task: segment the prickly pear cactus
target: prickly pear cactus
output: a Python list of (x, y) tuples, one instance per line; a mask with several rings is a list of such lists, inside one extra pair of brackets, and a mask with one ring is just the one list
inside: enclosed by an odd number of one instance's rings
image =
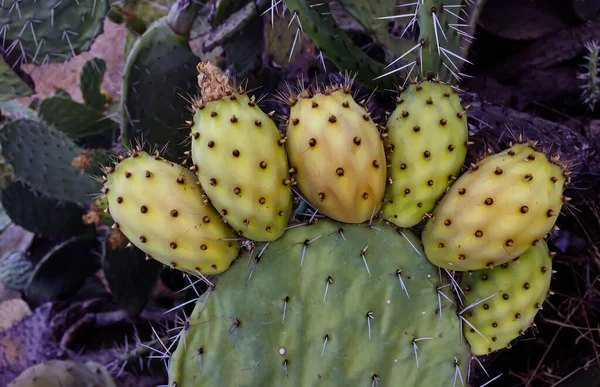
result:
[(97, 36), (103, 32), (103, 21), (108, 12), (109, 4), (108, 0), (5, 0), (0, 3), (0, 30), (3, 36), (2, 47), (8, 55), (21, 56), (22, 63), (35, 63), (62, 62), (90, 49), (93, 42)]
[(68, 387), (91, 386), (116, 387), (116, 384), (104, 366), (95, 362), (90, 361), (83, 364), (65, 360), (51, 360), (28, 368), (24, 371), (13, 381), (7, 386), (12, 387)]
[(166, 265), (188, 272), (205, 275), (220, 273), (227, 269), (238, 254), (240, 243), (232, 229), (222, 221), (214, 208), (209, 204), (204, 203), (201, 188), (195, 175), (186, 168), (156, 156), (140, 151), (132, 151), (129, 157), (119, 162), (113, 170), (108, 169), (103, 192), (108, 199), (109, 205), (108, 209), (115, 222), (113, 227), (117, 228), (137, 247), (153, 258)]
[(439, 271), (428, 262), (418, 247), (418, 239), (408, 232), (402, 233), (378, 220), (372, 226), (343, 224), (327, 219), (312, 225), (290, 229), (278, 240), (269, 244), (263, 254), (241, 256), (228, 271), (217, 278), (214, 287), (198, 303), (170, 361), (169, 386), (278, 386), (291, 385), (350, 386), (399, 385), (428, 387), (453, 385), (453, 381), (465, 378), (469, 353), (461, 341), (460, 324), (453, 305), (446, 300), (453, 297), (448, 290), (441, 289)]
[(287, 134), (286, 146), (292, 170), (301, 193), (308, 202), (322, 213), (338, 221), (349, 223), (360, 223), (371, 219), (380, 209), (386, 185), (386, 162), (383, 143), (379, 132), (366, 107), (356, 102), (351, 95), (349, 85), (342, 85), (309, 95), (309, 91), (304, 91), (297, 97), (292, 95), (289, 100), (291, 108), (286, 130)]
[(400, 227), (411, 227), (419, 223), (427, 213), (433, 210), (437, 201), (458, 175), (466, 157), (468, 130), (466, 113), (455, 90), (448, 85), (427, 81), (422, 83), (410, 85), (397, 99), (397, 107), (388, 119), (385, 143), (388, 155), (388, 171), (390, 182), (386, 188), (386, 195), (382, 211), (386, 218)]
[(197, 101), (191, 131), (191, 155), (194, 164), (193, 168), (211, 202), (229, 224), (243, 236), (254, 241), (272, 241), (282, 236), (288, 223), (292, 206), (292, 196), (288, 160), (280, 133), (270, 115), (263, 112), (257, 104), (254, 98), (239, 92), (229, 85), (227, 78), (220, 74), (218, 69), (211, 62), (203, 62), (198, 66), (201, 82), (202, 100)]
[(7, 101), (16, 98), (28, 96), (33, 94), (33, 82), (18, 72), (0, 55), (0, 101)]
[(466, 296), (465, 304), (463, 330), (465, 337), (470, 345), (471, 351), (474, 355), (483, 355), (509, 346), (512, 341), (525, 333), (532, 324), (545, 299), (551, 292), (549, 288), (552, 274), (552, 258), (545, 241), (541, 241), (537, 246), (532, 246), (523, 254), (514, 260), (493, 268), (475, 271), (464, 276), (461, 286)]
[(550, 157), (538, 149), (532, 141), (517, 144), (498, 154), (487, 156), (474, 165), (454, 183), (435, 209), (422, 234), (425, 251), (432, 263), (443, 268), (457, 270), (478, 270), (502, 264), (522, 254), (531, 246), (537, 245), (553, 227), (566, 198), (562, 196), (565, 185), (568, 181), (568, 173), (556, 156)]

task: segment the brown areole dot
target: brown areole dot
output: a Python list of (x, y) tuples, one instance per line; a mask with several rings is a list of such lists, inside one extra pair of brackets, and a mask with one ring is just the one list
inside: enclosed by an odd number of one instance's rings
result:
[(207, 145), (208, 145), (209, 148), (213, 148), (215, 144), (214, 141), (210, 140), (212, 141), (209, 141)]
[(419, 132), (420, 130), (420, 126), (417, 125), (413, 127), (413, 131), (415, 132)]
[(508, 155), (510, 156), (514, 156), (515, 154), (516, 153), (512, 150), (509, 150)]
[(230, 122), (232, 123), (236, 123), (238, 120), (236, 116), (234, 115), (230, 118)]
[(553, 210), (551, 209), (549, 209), (546, 214), (548, 218), (549, 217), (553, 217), (555, 214)]
[(260, 164), (259, 163), (261, 169), (266, 169), (267, 166), (267, 162), (265, 161), (261, 161)]
[(425, 151), (424, 154), (424, 156), (426, 159), (430, 157), (431, 156), (431, 152), (429, 151)]
[(198, 139), (200, 135), (199, 132), (193, 132), (192, 135), (195, 140), (197, 140)]
[(349, 106), (350, 106), (348, 101), (346, 101), (342, 103), (342, 106), (345, 108), (349, 108)]
[(497, 167), (494, 173), (497, 175), (501, 175), (503, 172), (503, 170), (501, 168)]
[(336, 174), (339, 176), (343, 176), (344, 174), (344, 170), (341, 168), (337, 168), (336, 170)]
[(404, 191), (404, 193), (407, 194), (405, 195), (410, 194), (410, 192), (411, 192), (409, 188), (406, 188)]
[(514, 242), (512, 239), (508, 239), (505, 243), (505, 245), (509, 247), (513, 246)]
[(283, 211), (279, 211), (278, 215), (281, 216), (285, 215), (284, 214), (284, 212)]
[(170, 242), (170, 245), (169, 245), (172, 249), (176, 249), (177, 248), (177, 244), (174, 242)]
[(263, 123), (259, 120), (255, 120), (254, 125), (260, 127), (262, 124)]
[(423, 203), (422, 205), (422, 202), (418, 202), (417, 205), (419, 208), (422, 207)]
[(183, 176), (179, 176), (176, 181), (178, 182), (176, 183), (183, 184), (185, 182), (185, 178)]
[(214, 111), (213, 110), (210, 114), (210, 116), (214, 118), (215, 117), (217, 116), (217, 113)]
[(213, 185), (213, 187), (217, 185), (217, 182), (215, 178), (211, 178), (209, 182), (212, 187)]
[(479, 238), (483, 236), (483, 232), (480, 230), (478, 230), (475, 232), (475, 236)]
[(259, 198), (259, 203), (262, 204), (260, 205), (265, 204), (266, 200), (264, 197), (260, 197), (262, 198)]
[(299, 119), (297, 118), (292, 118), (292, 120), (291, 121), (294, 126), (298, 124), (299, 123)]
[(481, 277), (482, 280), (485, 281), (488, 279), (488, 275), (486, 274), (482, 274)]
[(354, 137), (353, 142), (355, 143), (353, 144), (360, 145), (361, 143), (361, 138), (359, 137)]
[(405, 118), (409, 116), (409, 113), (405, 110), (403, 110), (402, 113), (402, 117)]
[(200, 247), (202, 251), (203, 249), (203, 251), (207, 250), (207, 246), (206, 244), (202, 244)]
[(317, 142), (316, 139), (312, 138), (310, 139), (309, 140), (309, 145), (310, 147), (314, 147), (315, 146)]
[(170, 211), (170, 216), (173, 217), (177, 217), (178, 215), (178, 211), (175, 209), (174, 209)]
[(459, 261), (460, 260), (465, 260), (466, 258), (467, 257), (463, 254), (461, 254), (457, 257)]
[(434, 183), (433, 180), (430, 180), (427, 182), (428, 186), (433, 186)]
[(440, 122), (441, 125), (444, 126), (447, 124), (447, 120), (445, 119), (441, 119)]
[(241, 189), (239, 187), (235, 187), (234, 190), (233, 190), (236, 195), (241, 193)]
[(221, 209), (223, 210), (221, 212), (223, 216), (226, 216), (228, 213), (229, 212), (225, 209)]
[(492, 324), (492, 328), (493, 326), (494, 328), (498, 327), (498, 326), (497, 322), (493, 322)]
[(141, 243), (146, 243), (147, 240), (145, 236), (140, 236), (139, 239)]
[(466, 189), (464, 188), (460, 188), (458, 191), (459, 195), (464, 195), (466, 193)]
[(486, 310), (490, 309), (489, 308), (489, 305), (487, 304), (483, 304), (483, 308)]
[(125, 175), (126, 178), (130, 178), (132, 174), (130, 172), (126, 172)]
[(526, 284), (525, 282), (523, 286), (526, 290), (530, 289), (530, 284), (526, 282)]
[(520, 208), (520, 212), (524, 214), (527, 213), (528, 213), (529, 209), (529, 207), (527, 206), (523, 206)]
[(485, 200), (485, 204), (487, 205), (491, 205), (493, 204), (493, 200), (492, 198), (488, 198)]
[(529, 154), (527, 157), (527, 161), (528, 160), (532, 161), (535, 160), (535, 156), (533, 154)]
[(267, 230), (265, 231), (270, 233), (271, 231), (271, 227), (269, 226), (267, 226), (265, 230)]
[(318, 103), (316, 101), (312, 101), (311, 107), (314, 108), (318, 107)]
[(401, 171), (402, 170), (405, 170), (407, 166), (405, 165), (407, 164), (402, 163), (400, 166)]
[(455, 148), (455, 146), (451, 144), (448, 146), (448, 150), (451, 151), (453, 151)]
[(209, 223), (210, 222), (210, 218), (208, 216), (204, 216), (203, 218), (203, 222), (205, 223)]
[(504, 300), (508, 300), (509, 299), (509, 295), (507, 294), (503, 294), (503, 296), (502, 296)]
[(446, 219), (444, 222), (444, 225), (449, 226), (451, 225), (451, 221), (450, 219)]
[(123, 202), (123, 198), (121, 197), (117, 197), (117, 203), (120, 204)]
[(367, 200), (369, 196), (367, 192), (364, 192), (362, 196), (364, 200)]
[(146, 171), (145, 173), (145, 177), (148, 178), (152, 177), (152, 173), (150, 171)]
[(552, 183), (556, 183), (558, 180), (558, 179), (559, 178), (552, 176), (550, 180), (551, 180)]
[(146, 206), (141, 206), (140, 208), (140, 212), (143, 213), (147, 213), (148, 209)]
[(530, 174), (526, 174), (524, 178), (525, 181), (531, 181), (533, 178), (534, 177)]
[(323, 192), (319, 192), (318, 195), (319, 200), (322, 201), (325, 199), (325, 193)]
[(372, 163), (373, 167), (378, 168), (379, 168), (379, 164), (377, 160), (374, 160)]
[(232, 155), (235, 157), (239, 157), (240, 153), (239, 150), (233, 150)]
[(439, 248), (444, 248), (445, 246), (446, 245), (442, 242), (439, 242), (437, 246)]
[(337, 119), (334, 115), (330, 115), (328, 119), (328, 120), (330, 123), (334, 123), (338, 120)]

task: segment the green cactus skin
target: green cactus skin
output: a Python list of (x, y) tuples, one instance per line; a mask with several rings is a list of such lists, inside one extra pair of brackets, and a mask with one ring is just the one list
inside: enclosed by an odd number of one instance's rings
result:
[[(462, 40), (461, 35), (450, 27), (462, 22), (456, 15), (460, 15), (461, 9), (456, 6), (462, 6), (462, 0), (423, 0), (418, 11), (418, 22), (420, 33), (418, 41), (422, 43), (420, 55), (422, 59), (421, 68), (423, 78), (440, 78), (448, 82), (457, 80), (452, 73), (458, 74), (464, 62), (460, 57), (462, 53), (460, 47)], [(448, 50), (445, 54), (443, 50)]]
[(437, 201), (458, 175), (466, 157), (468, 135), (467, 116), (453, 87), (438, 82), (426, 82), (419, 84), (412, 84), (402, 92), (397, 101), (398, 105), (388, 120), (385, 144), (388, 155), (388, 171), (389, 181), (386, 188), (386, 196), (382, 210), (385, 217), (390, 221), (400, 227), (411, 227), (419, 223), (427, 213), (433, 210)]
[(552, 271), (552, 258), (545, 241), (541, 241), (537, 246), (530, 247), (524, 254), (510, 262), (493, 268), (475, 271), (465, 275), (462, 280), (461, 287), (466, 295), (465, 308), (462, 314), (465, 319), (463, 325), (463, 331), (473, 354), (477, 356), (484, 355), (509, 346), (512, 341), (523, 334), (531, 326), (547, 295), (551, 294), (550, 287)]
[(168, 145), (166, 157), (177, 161), (184, 151), (183, 143), (187, 138), (188, 132), (181, 130), (181, 123), (190, 118), (186, 98), (197, 93), (196, 73), (194, 70), (199, 60), (192, 52), (189, 47), (188, 37), (176, 34), (169, 25), (166, 16), (153, 23), (143, 35), (137, 40), (126, 61), (122, 90), (121, 109), (121, 130), (122, 144), (127, 147), (142, 139), (146, 143), (160, 147)]
[(83, 99), (86, 105), (92, 108), (100, 111), (104, 110), (104, 106), (106, 102), (106, 98), (101, 91), (101, 87), (106, 69), (106, 62), (100, 58), (94, 58), (87, 61), (82, 68), (80, 76), (80, 89), (82, 93)]
[(6, 101), (21, 97), (25, 97), (33, 94), (33, 85), (30, 79), (26, 80), (8, 63), (4, 59), (0, 54), (0, 101)]
[(194, 121), (191, 131), (192, 144), (191, 153), (195, 171), (206, 194), (228, 224), (246, 238), (256, 241), (272, 241), (282, 236), (287, 226), (292, 207), (292, 196), (291, 185), (284, 182), (290, 179), (288, 159), (277, 127), (272, 119), (257, 106), (254, 97), (250, 97), (246, 94), (233, 93), (199, 106), (194, 115)]
[(62, 62), (90, 49), (95, 38), (103, 32), (103, 23), (109, 8), (108, 0), (5, 0), (0, 7), (0, 32), (3, 37), (4, 49), (11, 57), (19, 57), (20, 63), (37, 63)]
[(202, 190), (194, 173), (181, 166), (156, 156), (151, 156), (145, 152), (133, 151), (129, 157), (120, 161), (112, 171), (108, 170), (103, 192), (109, 200), (109, 211), (115, 222), (114, 227), (119, 229), (134, 245), (159, 262), (186, 272), (206, 275), (217, 274), (226, 270), (238, 255), (240, 243), (233, 230), (221, 220), (217, 212), (212, 205), (204, 203)]
[(61, 360), (51, 360), (28, 368), (7, 386), (10, 387), (79, 387), (83, 386), (90, 387), (116, 387), (116, 384), (105, 367), (98, 363), (90, 361), (83, 363), (78, 363), (73, 361)]
[(409, 232), (401, 232), (376, 219), (372, 226), (343, 224), (326, 218), (315, 224), (289, 229), (280, 240), (270, 243), (260, 256), (245, 254), (226, 272), (215, 279), (214, 287), (198, 302), (170, 360), (169, 386), (298, 386), (302, 385), (341, 386), (404, 385), (414, 387), (452, 386), (455, 377), (458, 386), (465, 380), (469, 352), (462, 342), (459, 322), (454, 306), (438, 293), (440, 276), (438, 270), (428, 262), (419, 248), (419, 240)]
[(386, 183), (386, 174), (384, 145), (377, 126), (373, 121), (367, 108), (353, 99), (349, 86), (335, 86), (313, 94), (305, 92), (290, 101), (290, 115), (286, 130), (286, 148), (298, 187), (304, 198), (323, 214), (338, 221), (349, 223), (360, 223), (370, 220), (380, 209), (384, 195)]
[(394, 85), (390, 78), (374, 79), (384, 73), (384, 65), (371, 58), (356, 45), (345, 32), (336, 25), (331, 16), (328, 4), (320, 1), (292, 0), (284, 0), (285, 3), (290, 11), (297, 13), (299, 19), (302, 26), (302, 31), (310, 37), (318, 48), (341, 70), (353, 73), (357, 73), (356, 80), (371, 88), (393, 88)]
[(74, 143), (61, 133), (43, 123), (28, 119), (19, 119), (7, 123), (0, 132), (0, 143), (2, 147), (2, 154), (13, 169), (16, 177), (30, 185), (32, 189), (55, 200), (80, 204), (87, 204), (99, 190), (99, 184), (95, 181), (71, 165), (73, 159), (82, 152)]
[(34, 266), (30, 260), (25, 255), (25, 254), (19, 251), (13, 251), (0, 260), (0, 282), (7, 288), (17, 291), (23, 291), (25, 288), (34, 270)]
[(569, 182), (568, 172), (556, 156), (550, 157), (537, 148), (534, 142), (518, 143), (499, 153), (487, 156), (474, 165), (453, 184), (435, 209), (422, 234), (422, 239), (427, 256), (433, 264), (453, 271), (478, 270), (502, 264), (522, 254), (531, 246), (540, 242), (553, 227), (562, 208), (563, 202), (566, 198), (562, 196), (565, 185)]

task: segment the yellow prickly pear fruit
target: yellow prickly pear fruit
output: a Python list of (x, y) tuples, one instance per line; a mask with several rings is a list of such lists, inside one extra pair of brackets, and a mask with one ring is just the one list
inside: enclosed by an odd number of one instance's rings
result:
[(203, 200), (203, 194), (196, 175), (184, 167), (156, 156), (140, 151), (134, 151), (112, 169), (108, 169), (103, 191), (108, 200), (108, 209), (115, 222), (113, 227), (119, 229), (129, 239), (131, 243), (146, 253), (149, 257), (177, 269), (195, 274), (210, 275), (220, 273), (228, 269), (232, 261), (237, 257), (241, 243), (232, 229), (222, 221), (214, 208)]
[(525, 252), (529, 247), (537, 245), (553, 227), (561, 210), (564, 198), (563, 193), (568, 174), (556, 157), (547, 158), (546, 154), (536, 149), (535, 142), (518, 143), (500, 153), (485, 157), (471, 168), (454, 183), (435, 209), (423, 232), (422, 237), (426, 254), (431, 262), (440, 267), (458, 271), (477, 270), (505, 263)]
[(433, 210), (437, 201), (456, 178), (460, 171), (466, 156), (468, 133), (466, 112), (461, 105), (459, 97), (453, 87), (437, 82), (426, 81), (420, 84), (411, 84), (397, 99), (397, 107), (388, 119), (385, 143), (388, 156), (388, 170), (389, 178), (382, 213), (388, 220), (400, 227), (411, 227), (419, 223), (427, 213)]
[(552, 258), (545, 241), (541, 241), (537, 246), (532, 246), (518, 258), (491, 269), (478, 270), (464, 276), (461, 285), (466, 298), (465, 303), (465, 311), (462, 315), (464, 336), (469, 343), (473, 355), (480, 356), (507, 347), (512, 341), (521, 335), (530, 327), (547, 296), (551, 294), (550, 287), (552, 272)]
[(287, 133), (286, 148), (298, 187), (305, 199), (323, 214), (338, 221), (348, 223), (360, 223), (368, 220), (379, 211), (384, 194), (387, 174), (383, 143), (380, 134), (367, 109), (355, 101), (350, 93), (350, 86), (345, 85), (326, 89), (311, 96), (306, 90), (297, 97), (291, 97), (290, 117), (287, 124)]
[(201, 100), (196, 101), (193, 122), (191, 126), (191, 156), (194, 164), (193, 168), (211, 202), (230, 226), (246, 238), (256, 241), (273, 241), (282, 236), (287, 226), (292, 206), (292, 194), (288, 160), (279, 130), (269, 114), (264, 113), (257, 105), (254, 98), (229, 86), (227, 78), (218, 72), (217, 68), (209, 62), (203, 62), (197, 67), (200, 72), (200, 86), (203, 91)]

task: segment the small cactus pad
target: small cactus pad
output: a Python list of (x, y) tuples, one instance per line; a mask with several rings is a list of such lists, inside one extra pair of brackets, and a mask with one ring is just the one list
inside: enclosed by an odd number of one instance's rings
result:
[(288, 155), (299, 189), (306, 200), (323, 214), (336, 220), (347, 223), (360, 223), (371, 219), (380, 209), (385, 189), (387, 172), (383, 141), (367, 109), (355, 102), (348, 87), (328, 89), (309, 98), (308, 92), (303, 92), (298, 99), (294, 97), (287, 126), (287, 139), (286, 144)]
[(23, 63), (35, 63), (62, 62), (90, 49), (95, 38), (103, 32), (103, 22), (109, 8), (109, 0), (5, 0), (0, 3), (0, 28), (3, 38), (0, 45), (8, 54), (22, 55)]
[(398, 226), (403, 227), (411, 227), (419, 223), (427, 213), (433, 210), (437, 201), (448, 187), (456, 178), (465, 160), (468, 132), (466, 113), (461, 106), (459, 97), (451, 86), (435, 82), (426, 82), (419, 84), (412, 84), (400, 95), (397, 101), (398, 105), (388, 120), (385, 144), (388, 157), (388, 172), (390, 180), (386, 188), (386, 196), (382, 210), (385, 217)]
[(6, 101), (21, 97), (30, 96), (33, 92), (34, 84), (26, 76), (15, 69), (0, 55), (0, 101)]
[[(202, 102), (196, 109), (191, 130), (192, 152), (193, 167), (207, 196), (229, 225), (245, 237), (255, 241), (272, 241), (282, 236), (287, 225), (292, 206), (292, 195), (288, 161), (280, 134), (273, 120), (257, 106), (254, 98), (232, 91), (208, 102)], [(203, 69), (208, 66), (201, 64), (198, 69)], [(205, 92), (204, 97), (210, 97)]]
[(373, 221), (373, 226), (340, 223), (325, 218), (312, 225), (289, 229), (279, 240), (270, 243), (260, 256), (247, 253), (216, 279), (215, 286), (198, 301), (170, 362), (169, 386), (357, 386), (398, 385), (416, 387), (452, 386), (455, 378), (465, 380), (469, 353), (461, 339), (460, 325), (448, 286), (441, 285), (437, 268), (430, 264), (418, 247), (418, 239), (410, 233), (403, 234), (379, 220)]
[(51, 360), (28, 368), (7, 386), (10, 387), (72, 387), (89, 386), (116, 387), (116, 384), (105, 367), (98, 363), (90, 361), (84, 364), (68, 360)]
[(546, 241), (541, 241), (539, 245), (531, 247), (523, 254), (512, 261), (493, 268), (475, 271), (464, 276), (461, 286), (466, 296), (466, 307), (462, 315), (464, 319), (463, 331), (474, 355), (483, 355), (506, 347), (515, 339), (524, 333), (532, 324), (536, 315), (550, 292), (549, 288), (551, 280), (552, 268), (552, 260)]
[(186, 168), (161, 158), (152, 156), (145, 152), (134, 151), (107, 174), (104, 190), (109, 202), (109, 211), (115, 222), (115, 228), (119, 228), (131, 243), (153, 258), (167, 265), (188, 272), (206, 275), (215, 274), (225, 271), (238, 254), (240, 242), (235, 240), (236, 236), (232, 229), (222, 222), (216, 210), (209, 204), (204, 203), (202, 190), (195, 175)]
[(569, 176), (556, 157), (547, 158), (546, 154), (535, 149), (535, 142), (517, 144), (497, 154), (487, 156), (473, 166), (454, 183), (435, 209), (422, 234), (425, 251), (431, 262), (440, 267), (453, 270), (478, 270), (507, 262), (525, 252), (530, 246), (538, 244), (554, 226), (565, 199), (562, 195)]

